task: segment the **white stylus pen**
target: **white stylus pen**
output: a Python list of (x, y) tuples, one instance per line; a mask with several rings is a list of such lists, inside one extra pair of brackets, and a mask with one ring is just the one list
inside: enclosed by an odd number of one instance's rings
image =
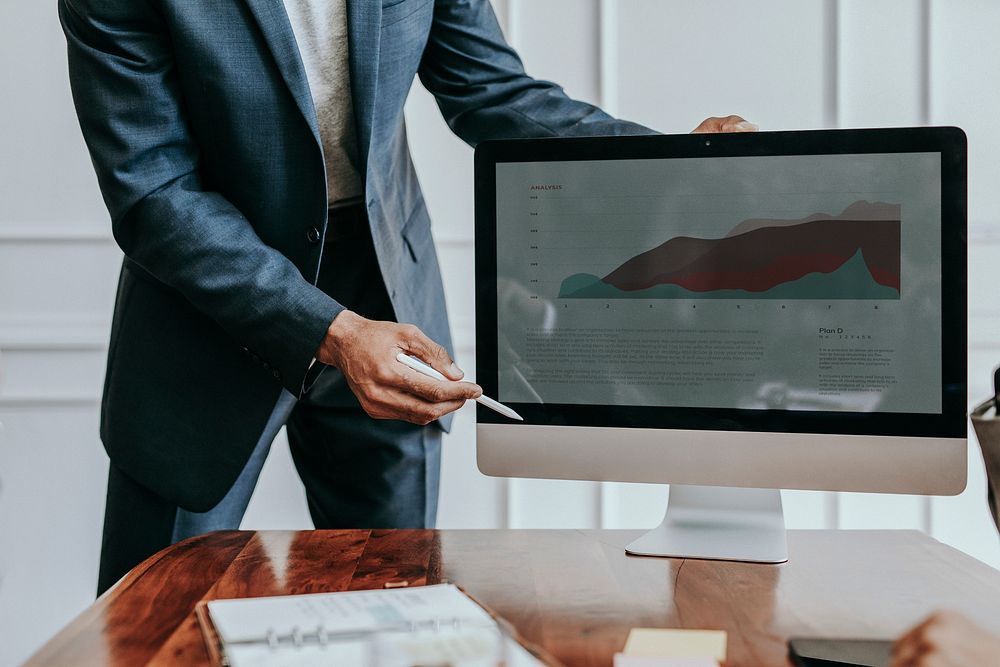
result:
[[(397, 354), (397, 360), (407, 366), (414, 370), (437, 380), (448, 382), (455, 382), (446, 377), (430, 366), (418, 359), (404, 353)], [(482, 394), (476, 401), (481, 404), (509, 418), (514, 419), (523, 422), (523, 418), (510, 408)]]

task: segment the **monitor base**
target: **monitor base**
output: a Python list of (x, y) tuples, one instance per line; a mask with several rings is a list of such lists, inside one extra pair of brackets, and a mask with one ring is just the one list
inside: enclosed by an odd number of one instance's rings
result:
[(625, 552), (631, 555), (738, 561), (760, 563), (782, 563), (788, 560), (786, 537), (780, 491), (776, 489), (759, 489), (670, 485), (667, 510), (660, 525), (628, 545)]

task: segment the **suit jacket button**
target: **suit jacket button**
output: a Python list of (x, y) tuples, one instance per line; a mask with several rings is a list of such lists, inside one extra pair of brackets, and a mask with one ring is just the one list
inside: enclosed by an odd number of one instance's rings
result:
[(316, 228), (314, 227), (309, 229), (306, 233), (306, 239), (309, 244), (314, 244), (318, 243), (321, 239), (321, 232)]
[(281, 374), (279, 370), (277, 369), (273, 369), (272, 372), (272, 376), (273, 376), (275, 380), (280, 381), (281, 379)]

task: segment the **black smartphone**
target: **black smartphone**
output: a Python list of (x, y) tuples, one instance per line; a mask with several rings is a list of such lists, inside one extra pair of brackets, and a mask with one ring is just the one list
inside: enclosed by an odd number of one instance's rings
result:
[(889, 640), (866, 640), (811, 638), (794, 638), (789, 641), (789, 653), (794, 663), (800, 667), (888, 667), (893, 643)]

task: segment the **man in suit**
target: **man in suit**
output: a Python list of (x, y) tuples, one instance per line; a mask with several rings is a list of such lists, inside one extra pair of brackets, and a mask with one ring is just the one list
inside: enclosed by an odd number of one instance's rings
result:
[[(453, 363), (440, 275), (427, 213), (408, 150), (402, 108), (414, 76), (434, 95), (451, 129), (468, 143), (503, 137), (633, 134), (650, 131), (567, 97), (558, 86), (530, 78), (502, 36), (488, 0), (59, 0), (60, 18), (66, 35), (74, 101), (119, 244), (125, 254), (114, 315), (102, 411), (101, 437), (111, 460), (99, 583), (102, 592), (140, 560), (179, 539), (216, 529), (238, 527), (274, 434), (287, 421), (290, 446), (316, 527), (432, 526), (436, 511), (440, 434), (449, 424), (448, 414), (481, 392), (473, 383), (442, 383), (417, 374), (394, 360), (400, 350), (422, 358), (454, 381), (463, 375)], [(708, 119), (698, 129), (715, 132), (754, 129), (738, 117)]]

